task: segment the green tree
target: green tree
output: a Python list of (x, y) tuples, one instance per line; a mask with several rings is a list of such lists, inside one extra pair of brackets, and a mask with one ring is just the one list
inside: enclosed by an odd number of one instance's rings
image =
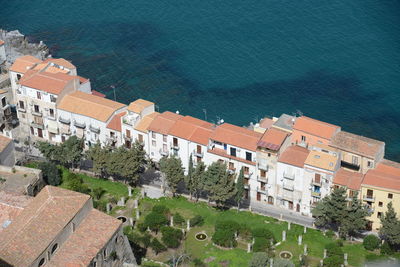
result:
[(63, 155), (61, 146), (57, 145), (54, 145), (47, 142), (43, 142), (41, 141), (36, 144), (36, 147), (44, 157), (48, 160), (52, 162), (60, 163), (61, 161), (62, 155), (62, 153)]
[(340, 223), (340, 235), (345, 239), (348, 235), (355, 236), (360, 230), (364, 230), (366, 227), (368, 222), (366, 218), (369, 214), (368, 209), (364, 206), (362, 204), (358, 198), (357, 199), (357, 193), (352, 199), (346, 209), (345, 215)]
[(400, 222), (397, 218), (397, 214), (394, 210), (392, 202), (389, 202), (387, 206), (387, 210), (383, 216), (382, 214), (381, 221), (381, 227), (379, 231), (379, 233), (383, 240), (384, 240), (392, 247), (398, 247), (400, 244)]
[(94, 188), (92, 191), (92, 196), (96, 199), (94, 200), (99, 200), (105, 192), (102, 188), (98, 187)]
[(365, 249), (372, 251), (378, 248), (379, 248), (380, 244), (380, 239), (376, 236), (372, 234), (368, 235), (363, 239), (363, 245)]
[(160, 228), (168, 223), (168, 219), (166, 217), (159, 213), (152, 211), (146, 216), (144, 222), (145, 226), (150, 228), (150, 230), (157, 232)]
[(344, 188), (335, 188), (330, 195), (323, 198), (312, 211), (313, 216), (316, 218), (315, 221), (316, 226), (321, 227), (326, 227), (330, 228), (337, 229), (341, 226), (341, 224), (347, 213), (347, 203), (345, 194), (346, 192)]
[(269, 257), (267, 253), (263, 252), (258, 252), (254, 253), (251, 260), (249, 264), (249, 267), (264, 267), (269, 265)]
[(285, 259), (278, 258), (274, 258), (273, 267), (295, 267), (294, 263), (289, 260)]
[(205, 178), (206, 168), (205, 164), (202, 161), (197, 164), (197, 165), (192, 176), (191, 182), (191, 186), (193, 190), (193, 193), (195, 197), (196, 201), (198, 201), (201, 191), (204, 189), (205, 185)]
[(190, 194), (190, 199), (192, 199), (193, 194), (195, 190), (194, 186), (193, 185), (193, 180), (194, 169), (192, 156), (191, 154), (189, 158), (188, 173), (186, 177), (186, 187), (188, 190)]
[(92, 160), (93, 164), (93, 172), (94, 172), (101, 177), (106, 177), (107, 173), (108, 173), (107, 168), (111, 153), (112, 153), (110, 149), (106, 147), (107, 148), (102, 148), (100, 143), (99, 142), (94, 145), (90, 147), (86, 153), (86, 158)]
[(183, 237), (183, 234), (181, 230), (180, 229), (176, 229), (172, 227), (167, 226), (163, 226), (161, 229), (162, 236), (162, 240), (165, 245), (170, 248), (175, 248), (179, 247), (180, 244)]
[(79, 163), (83, 156), (82, 151), (83, 153), (83, 140), (78, 138), (75, 136), (71, 136), (63, 143), (61, 145), (62, 156), (60, 160), (60, 161), (62, 165), (74, 168)]
[(156, 255), (161, 252), (166, 251), (167, 249), (157, 238), (153, 238), (150, 244), (150, 248), (154, 249), (153, 250), (156, 254)]
[(43, 178), (46, 183), (50, 185), (57, 186), (60, 184), (61, 184), (61, 179), (60, 170), (58, 169), (56, 164), (52, 162), (40, 162), (38, 166), (38, 167), (42, 172)]
[(180, 159), (173, 156), (171, 157), (163, 157), (160, 161), (160, 168), (161, 170), (164, 174), (169, 187), (173, 194), (173, 196), (175, 196), (177, 189), (178, 185), (182, 180), (183, 182), (185, 177), (184, 175), (184, 171), (182, 165), (182, 163)]
[(235, 200), (237, 203), (238, 212), (239, 212), (241, 201), (243, 200), (244, 188), (244, 174), (243, 167), (240, 171), (239, 175), (236, 182), (235, 187), (236, 189)]
[(213, 162), (208, 168), (205, 175), (206, 179), (206, 183), (205, 185), (208, 192), (210, 201), (215, 201), (217, 205), (224, 205), (226, 202), (228, 200), (234, 196), (236, 192), (235, 188), (234, 177), (229, 174), (225, 164), (218, 162)]

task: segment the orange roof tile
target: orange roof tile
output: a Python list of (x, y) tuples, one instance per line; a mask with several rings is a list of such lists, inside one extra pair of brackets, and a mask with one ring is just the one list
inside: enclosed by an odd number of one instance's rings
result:
[(0, 40), (0, 46), (4, 44), (5, 42), (2, 40)]
[(132, 112), (140, 114), (144, 109), (150, 106), (154, 105), (154, 103), (146, 100), (140, 99), (138, 99), (132, 102), (131, 102), (127, 108), (127, 110), (132, 111)]
[(91, 90), (91, 93), (94, 95), (105, 98), (106, 96), (106, 95), (97, 91), (93, 90)]
[(335, 133), (339, 130), (340, 130), (340, 127), (335, 125), (316, 120), (308, 117), (303, 116), (296, 119), (293, 129), (307, 133), (327, 139), (331, 139)]
[(275, 122), (271, 119), (269, 118), (265, 118), (261, 120), (259, 124), (260, 127), (264, 129), (269, 129), (274, 123)]
[(365, 175), (364, 179), (362, 183), (364, 185), (368, 185), (387, 189), (392, 190), (400, 191), (400, 168), (397, 164), (393, 164), (389, 161), (385, 160), (379, 163), (375, 169), (370, 169)]
[(12, 141), (12, 139), (4, 136), (2, 135), (0, 135), (0, 152), (2, 152)]
[(287, 148), (280, 156), (278, 161), (284, 163), (303, 168), (305, 160), (306, 160), (310, 152), (310, 151), (303, 147), (298, 146), (294, 145)]
[(11, 65), (10, 71), (18, 72), (19, 73), (23, 73), (27, 72), (28, 69), (36, 65), (37, 64), (42, 62), (41, 60), (35, 57), (28, 55), (24, 56), (22, 56), (16, 59), (12, 66)]
[(90, 196), (60, 188), (51, 186), (46, 186), (15, 219), (8, 227), (3, 230), (0, 236), (0, 258), (15, 267), (29, 266), (50, 244), (89, 200)]
[(45, 266), (59, 267), (72, 266), (88, 266), (96, 256), (105, 246), (116, 233), (119, 229), (122, 222), (95, 209), (92, 209), (84, 220), (80, 224), (75, 231), (59, 249), (51, 259)]
[(44, 91), (49, 93), (58, 95), (62, 92), (69, 82), (78, 78), (75, 76), (73, 76), (62, 73), (58, 73), (38, 72), (37, 73), (29, 72), (29, 76), (23, 77), (20, 81), (20, 85)]
[(72, 113), (90, 117), (100, 121), (107, 122), (113, 114), (124, 107), (125, 105), (108, 99), (89, 94), (80, 91), (76, 91), (63, 97), (59, 104), (57, 108), (63, 110), (67, 111)]
[(279, 150), (281, 146), (287, 137), (288, 133), (277, 129), (275, 128), (268, 128), (258, 143), (258, 147), (261, 147), (276, 151)]
[(115, 130), (116, 131), (121, 132), (121, 119), (127, 112), (125, 111), (114, 115), (113, 117), (107, 125), (106, 127), (109, 129)]
[(32, 197), (11, 192), (0, 191), (0, 235), (2, 230), (6, 228), (9, 224), (13, 222), (16, 218), (30, 202), (33, 198)]
[(76, 66), (71, 63), (70, 61), (66, 60), (63, 58), (48, 58), (43, 62), (51, 62), (57, 65), (62, 66), (69, 69), (76, 69)]
[(340, 131), (333, 137), (330, 146), (346, 151), (357, 154), (365, 156), (371, 158), (375, 158), (384, 151), (385, 143), (380, 141), (357, 135), (344, 131)]
[(210, 137), (210, 139), (220, 142), (232, 145), (253, 151), (256, 151), (258, 142), (262, 136), (262, 134), (245, 128), (233, 125), (228, 123), (223, 123), (225, 124), (218, 125), (213, 132)]
[(339, 162), (338, 157), (328, 153), (320, 151), (312, 150), (307, 157), (307, 158), (304, 163), (306, 165), (330, 171), (335, 171)]
[(150, 125), (153, 121), (159, 114), (158, 112), (154, 112), (150, 114), (143, 117), (135, 127), (135, 131), (136, 130), (146, 133), (148, 132), (148, 129)]
[(361, 173), (354, 172), (343, 169), (345, 168), (340, 168), (337, 172), (335, 176), (334, 175), (333, 183), (338, 185), (345, 186), (350, 189), (353, 190), (360, 190), (362, 181), (363, 181), (364, 175)]
[(148, 128), (148, 130), (162, 134), (168, 134), (169, 130), (177, 120), (181, 119), (183, 116), (178, 114), (167, 111), (166, 111), (157, 116), (151, 123)]
[(213, 124), (190, 116), (186, 116), (178, 120), (174, 123), (170, 129), (168, 134), (174, 136), (187, 140), (205, 145), (208, 145), (209, 138), (212, 132)]

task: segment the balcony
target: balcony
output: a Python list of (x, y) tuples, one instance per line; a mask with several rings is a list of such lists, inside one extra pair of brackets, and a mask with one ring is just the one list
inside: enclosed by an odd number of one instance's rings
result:
[(106, 139), (107, 144), (110, 145), (117, 142), (117, 138), (114, 134), (114, 136), (107, 136)]
[(134, 123), (132, 123), (134, 122), (126, 118), (122, 118), (124, 119), (122, 120), (124, 124), (131, 126), (133, 126)]
[(35, 128), (44, 129), (44, 124), (42, 123), (37, 123), (33, 122), (32, 121), (31, 126)]
[(68, 124), (69, 125), (71, 121), (69, 120), (71, 119), (66, 119), (60, 116), (59, 118), (59, 122), (60, 122), (64, 124)]
[(312, 185), (313, 185), (321, 187), (322, 185), (322, 184), (321, 180), (317, 181), (316, 180), (312, 180), (311, 186)]
[(283, 176), (285, 176), (283, 177), (289, 180), (294, 180), (295, 178), (295, 174), (294, 173), (292, 174), (284, 172)]
[(321, 197), (321, 193), (320, 192), (316, 192), (312, 191), (311, 194), (312, 197), (316, 197), (320, 198)]
[(32, 115), (39, 117), (43, 117), (41, 116), (43, 115), (41, 111), (37, 111), (33, 110), (31, 111)]
[(17, 107), (18, 112), (22, 112), (25, 113), (26, 111), (27, 110), (23, 107), (20, 107), (18, 104), (18, 109)]
[(236, 172), (236, 168), (229, 168), (228, 171), (229, 174), (232, 175)]
[(160, 155), (164, 156), (168, 156), (169, 155), (168, 151), (166, 151), (162, 149), (159, 150)]
[(21, 89), (17, 89), (16, 92), (18, 94), (22, 94), (22, 93)]
[(193, 154), (192, 152), (193, 156), (198, 157), (199, 157), (203, 158), (204, 154), (201, 150), (200, 152), (196, 150), (193, 150)]
[(83, 129), (86, 128), (86, 124), (84, 123), (79, 122), (75, 120), (74, 123), (74, 125), (75, 127)]
[(342, 167), (353, 170), (358, 171), (360, 170), (360, 165), (358, 164), (350, 163), (345, 161), (341, 161), (341, 167)]
[(285, 190), (294, 191), (294, 185), (292, 184), (288, 184), (284, 183), (283, 186), (283, 187)]
[(261, 187), (257, 186), (257, 192), (264, 194), (267, 194), (267, 189), (264, 185), (264, 187)]
[(126, 135), (128, 134), (124, 133), (123, 136), (124, 139), (128, 141), (132, 141), (132, 136), (130, 135)]
[(92, 126), (94, 125), (89, 125), (89, 130), (92, 132), (99, 134), (100, 132), (100, 127)]
[(179, 146), (178, 143), (173, 142), (171, 143), (170, 144), (171, 149), (175, 150), (179, 150)]
[(268, 182), (268, 178), (267, 177), (257, 176), (257, 180), (258, 182), (262, 182), (267, 183)]
[(244, 176), (245, 178), (249, 179), (252, 175), (254, 173), (250, 172), (248, 172), (246, 173), (245, 171)]
[(264, 164), (259, 162), (257, 165), (258, 165), (258, 169), (266, 171), (268, 171), (268, 166), (265, 162)]
[(372, 195), (364, 195), (363, 198), (364, 201), (371, 202), (375, 202), (375, 197)]

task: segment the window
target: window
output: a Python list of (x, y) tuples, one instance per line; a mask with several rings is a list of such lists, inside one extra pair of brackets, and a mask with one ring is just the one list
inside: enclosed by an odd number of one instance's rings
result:
[(2, 107), (5, 107), (7, 103), (6, 102), (6, 97), (3, 97), (1, 101), (2, 103)]
[(34, 128), (32, 127), (30, 127), (31, 134), (34, 135)]
[(321, 183), (321, 175), (319, 174), (315, 174), (314, 181), (316, 183)]
[(167, 144), (163, 144), (163, 152), (167, 152)]
[(246, 160), (251, 161), (252, 161), (252, 153), (248, 152), (246, 152)]
[(382, 214), (382, 212), (378, 212), (377, 214), (377, 218), (381, 218)]
[(41, 94), (38, 90), (37, 92), (37, 98), (40, 99), (41, 99)]
[(54, 244), (51, 250), (51, 254), (52, 254), (57, 250), (58, 246), (57, 242), (56, 244)]
[(393, 194), (392, 193), (388, 193), (388, 197), (389, 199), (393, 199)]
[(236, 157), (236, 148), (231, 147), (230, 150), (230, 155)]
[(368, 168), (373, 168), (373, 162), (372, 161), (368, 161)]
[(61, 139), (61, 140), (63, 144), (66, 140), (66, 137), (64, 135), (60, 137), (62, 138)]
[(268, 153), (268, 157), (271, 157), (271, 153)]
[(156, 136), (155, 132), (152, 132), (152, 138), (155, 139), (156, 137)]
[(174, 137), (173, 140), (173, 145), (174, 147), (178, 147), (178, 139)]
[(126, 135), (129, 139), (131, 136), (131, 134), (130, 130), (126, 129)]
[[(167, 135), (163, 135), (163, 142), (167, 142)], [(155, 138), (154, 136), (153, 138)]]
[(52, 102), (56, 102), (57, 98), (55, 96), (51, 95), (50, 96), (50, 101)]
[(383, 202), (379, 202), (378, 205), (380, 207), (384, 206), (383, 205)]
[(358, 165), (358, 160), (359, 160), (357, 156), (352, 156), (352, 162), (354, 165)]
[(369, 189), (367, 191), (367, 197), (372, 198), (373, 196), (373, 190)]
[(138, 139), (140, 143), (143, 143), (143, 135), (142, 134), (138, 134)]
[(266, 177), (266, 171), (264, 170), (260, 170), (260, 176), (264, 178)]
[(19, 81), (21, 78), (22, 77), (21, 74), (17, 74), (17, 80)]
[(231, 170), (235, 170), (234, 165), (234, 163), (233, 162), (229, 162), (229, 169)]
[(37, 114), (38, 112), (39, 114), (40, 110), (38, 105), (34, 105), (34, 110)]
[(54, 109), (50, 108), (49, 111), (50, 116), (53, 117), (54, 117)]
[(38, 267), (43, 266), (45, 262), (45, 258), (42, 258), (39, 262)]
[(301, 141), (304, 142), (306, 141), (306, 136), (301, 136)]
[(152, 146), (155, 147), (156, 145), (156, 141), (154, 140), (152, 140)]
[(25, 109), (24, 105), (24, 101), (19, 100), (21, 101), (19, 101), (19, 106), (21, 109)]

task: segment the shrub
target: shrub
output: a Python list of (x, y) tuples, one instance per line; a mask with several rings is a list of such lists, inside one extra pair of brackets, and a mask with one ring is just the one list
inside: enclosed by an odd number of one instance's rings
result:
[(252, 231), (252, 236), (255, 237), (260, 237), (268, 239), (273, 241), (274, 243), (275, 241), (275, 239), (273, 233), (268, 229), (264, 227), (257, 227), (259, 228), (254, 228)]
[(243, 239), (250, 240), (252, 236), (252, 232), (250, 228), (245, 224), (241, 224), (240, 227), (239, 232), (239, 236)]
[(378, 248), (379, 248), (380, 243), (380, 239), (377, 236), (373, 235), (368, 235), (364, 238), (363, 243), (363, 245), (365, 249), (372, 251)]
[(163, 215), (154, 211), (152, 211), (145, 217), (144, 224), (145, 226), (150, 228), (150, 230), (155, 231), (157, 232), (162, 226), (167, 224), (168, 223), (168, 219)]
[(169, 210), (166, 206), (157, 204), (158, 205), (155, 205), (152, 209), (153, 212), (164, 215), (164, 216), (168, 216), (169, 214)]
[(381, 246), (380, 251), (381, 254), (384, 255), (389, 255), (393, 254), (393, 250), (389, 244), (389, 243), (385, 241)]
[(329, 237), (327, 238), (331, 238), (335, 235), (334, 231), (330, 230), (329, 230), (325, 232), (325, 236)]
[(183, 238), (183, 234), (181, 230), (173, 228), (174, 227), (164, 226), (161, 229), (162, 236), (162, 240), (165, 245), (170, 248), (175, 248), (179, 247), (181, 239)]
[(330, 267), (337, 267), (342, 265), (344, 261), (343, 256), (335, 255), (324, 259), (323, 264), (323, 266)]
[(249, 267), (262, 267), (269, 266), (269, 257), (267, 253), (263, 252), (258, 252), (254, 253), (251, 260), (249, 264)]
[(145, 232), (139, 239), (138, 241), (146, 248), (149, 247), (149, 246), (151, 242), (151, 235), (147, 232)]
[(156, 255), (161, 252), (166, 251), (167, 249), (157, 238), (153, 238), (153, 239), (150, 244), (150, 248), (156, 253)]
[(66, 188), (70, 190), (87, 194), (90, 193), (90, 190), (86, 184), (84, 184), (82, 178), (77, 175), (73, 173), (69, 173), (65, 176), (66, 184)]
[(273, 267), (295, 267), (295, 265), (290, 260), (278, 258), (275, 258), (274, 260)]
[(233, 221), (230, 221), (224, 220), (222, 221), (217, 221), (215, 225), (215, 229), (216, 231), (221, 230), (225, 230), (229, 231), (233, 233), (238, 232), (240, 228), (240, 226), (237, 222)]
[(132, 230), (132, 226), (126, 225), (128, 226), (124, 226), (123, 229), (123, 234), (126, 235), (130, 234), (131, 233), (133, 229)]
[(91, 196), (92, 195), (94, 199), (99, 200), (105, 192), (102, 188), (98, 187), (97, 187), (93, 189), (92, 188), (92, 192)]
[(334, 242), (338, 245), (336, 246), (343, 247), (343, 239), (339, 239)]
[(328, 243), (325, 247), (327, 250), (327, 255), (328, 257), (335, 256), (339, 256), (343, 258), (344, 253), (343, 252), (341, 248), (342, 247), (339, 247), (337, 243), (331, 242), (333, 243)]
[(218, 229), (214, 234), (212, 237), (212, 241), (216, 244), (220, 246), (227, 247), (236, 247), (237, 243), (235, 239), (234, 232), (233, 232), (229, 229)]
[(201, 215), (197, 215), (190, 219), (190, 223), (189, 221), (191, 227), (198, 226), (202, 226), (204, 223), (204, 219)]
[(262, 237), (255, 237), (255, 241), (253, 245), (253, 251), (256, 252), (268, 252), (271, 247), (270, 240)]
[(173, 216), (174, 224), (181, 225), (185, 223), (185, 219), (178, 213), (175, 213)]
[(200, 260), (201, 259), (195, 258), (193, 261), (194, 266), (197, 267), (206, 267), (207, 265)]
[(145, 232), (147, 229), (147, 227), (145, 223), (139, 223), (138, 222), (137, 227), (140, 232)]
[(104, 201), (93, 200), (93, 206), (94, 208), (99, 210), (103, 212), (106, 212), (107, 208), (107, 203), (108, 202)]
[(61, 178), (60, 171), (57, 167), (57, 165), (51, 162), (41, 162), (38, 164), (38, 168), (42, 171), (42, 175), (45, 182), (50, 185), (57, 186), (60, 184), (61, 184)]

